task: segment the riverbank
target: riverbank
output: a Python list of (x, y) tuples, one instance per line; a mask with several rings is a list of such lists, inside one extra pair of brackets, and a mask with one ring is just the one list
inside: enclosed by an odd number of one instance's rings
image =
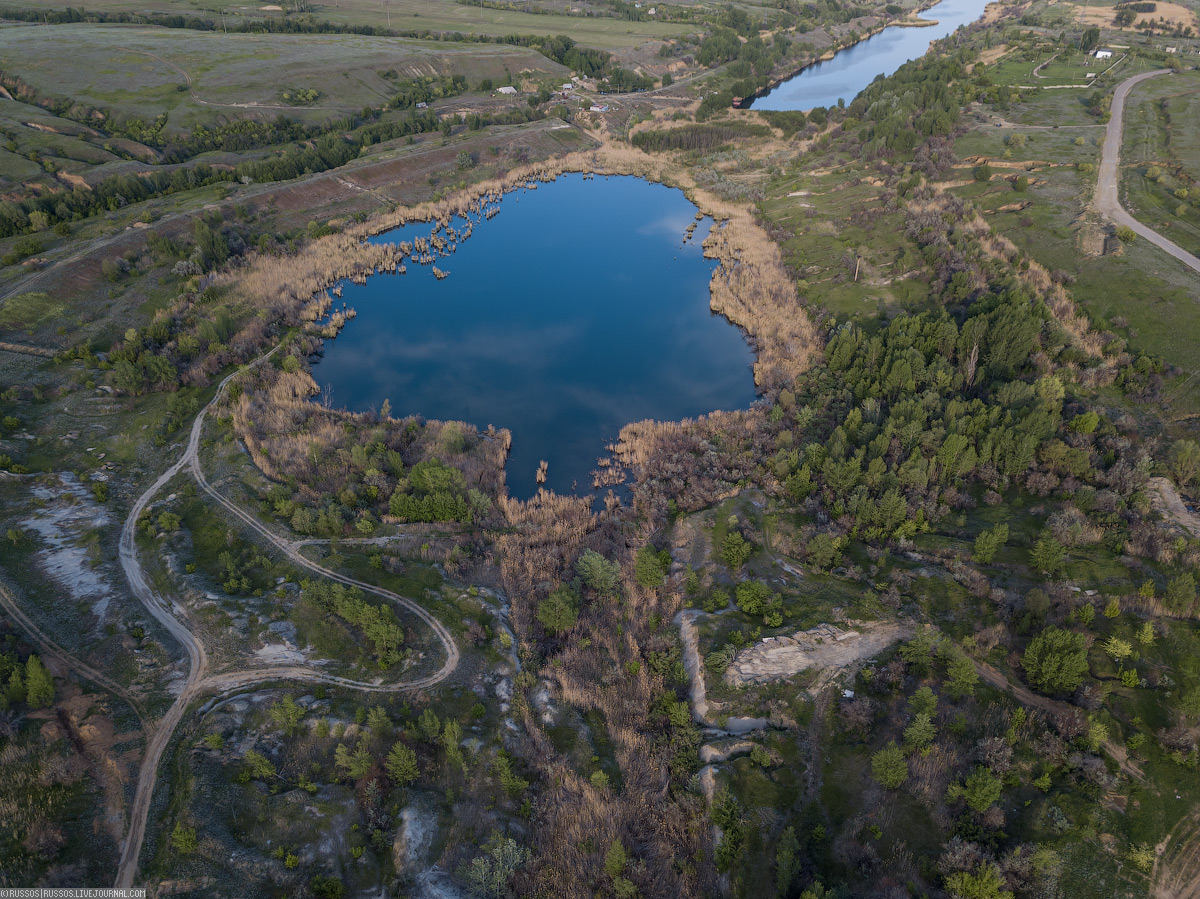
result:
[[(843, 55), (851, 52), (894, 27), (907, 28), (927, 28), (939, 26), (948, 18), (951, 23), (955, 21), (957, 10), (948, 10), (949, 16), (944, 15), (938, 19), (917, 18), (923, 13), (938, 6), (943, 6), (953, 0), (940, 0), (924, 5), (902, 20), (888, 22), (869, 29), (859, 40), (835, 50), (828, 50), (819, 56), (796, 69), (777, 77), (772, 77), (767, 86), (748, 97), (740, 99), (735, 108), (752, 108), (755, 103), (765, 98), (783, 86), (803, 76), (808, 72)], [(874, 69), (869, 78), (859, 79), (863, 86), (855, 90), (848, 89), (838, 94), (847, 103), (880, 72)], [(992, 8), (999, 9), (999, 2), (986, 4), (978, 15), (964, 22), (957, 22), (955, 28), (967, 23), (987, 18)], [(802, 109), (806, 112), (818, 106), (829, 106), (838, 99), (830, 96), (828, 103), (816, 102)], [(918, 58), (928, 51), (928, 44), (923, 51), (909, 58)], [(905, 60), (896, 60), (896, 66), (902, 65)], [(929, 40), (930, 44), (946, 34)], [(947, 34), (954, 32), (952, 28)]]

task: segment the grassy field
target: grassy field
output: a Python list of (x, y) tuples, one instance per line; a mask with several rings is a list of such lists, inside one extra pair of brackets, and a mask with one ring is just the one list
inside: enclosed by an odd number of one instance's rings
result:
[(904, 276), (917, 266), (917, 259), (906, 254), (913, 247), (904, 234), (904, 214), (898, 209), (886, 212), (880, 208), (880, 187), (854, 177), (854, 165), (831, 172), (786, 174), (772, 181), (762, 207), (771, 223), (791, 233), (781, 244), (785, 261), (800, 272), (800, 295), (842, 318), (861, 318), (909, 307), (927, 297), (927, 286)]
[[(351, 25), (364, 25), (401, 30), (422, 30), (499, 35), (516, 34), (569, 35), (587, 46), (610, 50), (632, 47), (650, 41), (667, 39), (693, 30), (686, 26), (653, 22), (635, 22), (617, 18), (549, 14), (541, 15), (462, 4), (447, 0), (338, 0), (334, 3), (315, 2), (308, 13), (318, 20)], [(283, 16), (277, 4), (247, 5), (236, 0), (156, 0), (149, 4), (136, 0), (111, 0), (102, 6), (107, 12), (152, 13), (201, 16), (207, 18), (223, 15), (233, 20)], [(30, 8), (63, 9), (72, 4), (56, 0), (31, 0)]]
[(1200, 193), (1195, 182), (1200, 173), (1200, 72), (1184, 72), (1176, 76), (1155, 79), (1136, 88), (1127, 102), (1122, 148), (1123, 192), (1127, 208), (1140, 220), (1191, 252), (1200, 254)]
[[(1069, 290), (1095, 325), (1128, 340), (1131, 351), (1151, 353), (1178, 367), (1184, 373), (1165, 387), (1166, 418), (1177, 419), (1200, 412), (1200, 388), (1195, 377), (1200, 368), (1195, 349), (1200, 333), (1194, 274), (1144, 241), (1136, 240), (1116, 254), (1090, 255), (1081, 248), (1089, 232), (1099, 252), (1106, 226), (1087, 211), (1087, 205), (1095, 186), (1095, 171), (1077, 170), (1075, 163), (1097, 163), (1099, 127), (999, 129), (981, 121), (955, 144), (958, 156), (988, 155), (998, 173), (1013, 165), (1022, 170), (1031, 162), (1029, 191), (1016, 193), (1009, 182), (996, 179), (987, 184), (972, 182), (954, 190), (978, 204), (994, 227), (1049, 270), (1062, 272), (1074, 281)], [(1016, 122), (1038, 117), (1031, 107), (1052, 102), (1070, 105), (1064, 94), (1075, 92), (1060, 91), (1041, 94), (1032, 102), (1004, 113)], [(1025, 147), (1014, 151), (1012, 160), (1001, 160), (1006, 135), (1017, 131), (1026, 134)], [(1083, 136), (1082, 147), (1073, 141)]]
[(1089, 84), (1095, 78), (1087, 78), (1089, 74), (1097, 77), (1113, 64), (1115, 60), (1106, 60), (1098, 62), (1091, 57), (1076, 51), (1060, 51), (1053, 48), (1034, 51), (1023, 51), (1008, 55), (990, 68), (989, 75), (998, 84), (1048, 86)]
[[(162, 113), (168, 114), (168, 131), (176, 133), (238, 116), (273, 118), (281, 114), (307, 121), (324, 120), (384, 103), (395, 93), (396, 79), (462, 74), (473, 85), (485, 77), (502, 84), (508, 76), (561, 76), (566, 70), (535, 51), (506, 45), (472, 45), (347, 35), (276, 35), (230, 34), (118, 25), (66, 25), (49, 27), (15, 26), (0, 28), (0, 54), (7, 69), (44, 95), (66, 96), (107, 111), (119, 120), (134, 117), (150, 120)], [(292, 95), (305, 89), (320, 92), (312, 102), (297, 102)], [(63, 48), (70, 46), (75, 65), (63, 66), (60, 62)]]

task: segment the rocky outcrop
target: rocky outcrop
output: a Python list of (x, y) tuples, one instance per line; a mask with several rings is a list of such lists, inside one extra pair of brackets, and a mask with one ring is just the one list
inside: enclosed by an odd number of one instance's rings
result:
[(724, 675), (726, 682), (735, 685), (760, 684), (789, 678), (809, 668), (826, 669), (846, 667), (871, 656), (912, 632), (911, 627), (893, 622), (873, 622), (856, 625), (852, 630), (826, 624), (788, 636), (766, 637), (754, 645), (738, 652), (728, 666)]

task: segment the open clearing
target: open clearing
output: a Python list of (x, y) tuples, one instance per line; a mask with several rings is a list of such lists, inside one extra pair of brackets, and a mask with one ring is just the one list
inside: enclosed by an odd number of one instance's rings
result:
[[(80, 25), (43, 27), (22, 25), (0, 28), (0, 52), (7, 68), (43, 95), (71, 96), (122, 119), (136, 116), (148, 121), (166, 112), (169, 133), (181, 133), (202, 124), (240, 116), (274, 117), (283, 114), (306, 121), (322, 121), (385, 102), (396, 93), (395, 80), (462, 74), (473, 85), (485, 77), (502, 84), (508, 76), (561, 76), (566, 70), (535, 51), (506, 45), (474, 45), (350, 35), (280, 35), (230, 34), (132, 26)], [(287, 95), (306, 90), (320, 92), (312, 103), (299, 103)], [(61, 66), (60, 55), (63, 45), (71, 46), (74, 65)]]

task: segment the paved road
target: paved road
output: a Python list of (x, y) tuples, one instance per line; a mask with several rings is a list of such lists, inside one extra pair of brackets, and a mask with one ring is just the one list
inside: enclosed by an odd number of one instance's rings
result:
[(1107, 124), (1095, 200), (1096, 205), (1101, 213), (1119, 225), (1125, 225), (1139, 235), (1200, 274), (1200, 259), (1138, 221), (1121, 206), (1119, 199), (1119, 175), (1124, 103), (1130, 90), (1142, 81), (1170, 72), (1168, 68), (1139, 74), (1119, 84), (1114, 94), (1110, 120)]
[[(452, 635), (433, 615), (410, 599), (327, 569), (301, 555), (290, 542), (269, 530), (264, 524), (215, 490), (206, 479), (199, 464), (199, 446), (207, 411), (220, 399), (229, 381), (240, 372), (233, 372), (221, 382), (212, 401), (199, 413), (193, 424), (185, 453), (136, 501), (123, 525), (120, 543), (120, 561), (133, 592), (153, 616), (182, 644), (188, 654), (189, 668), (182, 692), (150, 734), (141, 765), (115, 884), (118, 889), (131, 889), (136, 874), (161, 758), (190, 703), (203, 692), (231, 693), (252, 685), (281, 680), (324, 683), (371, 692), (403, 692), (431, 687), (448, 677), (455, 669), (461, 656)], [(182, 620), (184, 613), (177, 603), (161, 598), (149, 584), (138, 560), (135, 538), (138, 518), (155, 495), (186, 466), (202, 488), (223, 506), (283, 552), (294, 563), (328, 578), (365, 590), (403, 607), (426, 623), (444, 646), (446, 661), (435, 674), (399, 683), (371, 683), (331, 675), (299, 666), (256, 668), (207, 677), (208, 658), (203, 646)], [(275, 348), (252, 364), (267, 360), (279, 347)]]

